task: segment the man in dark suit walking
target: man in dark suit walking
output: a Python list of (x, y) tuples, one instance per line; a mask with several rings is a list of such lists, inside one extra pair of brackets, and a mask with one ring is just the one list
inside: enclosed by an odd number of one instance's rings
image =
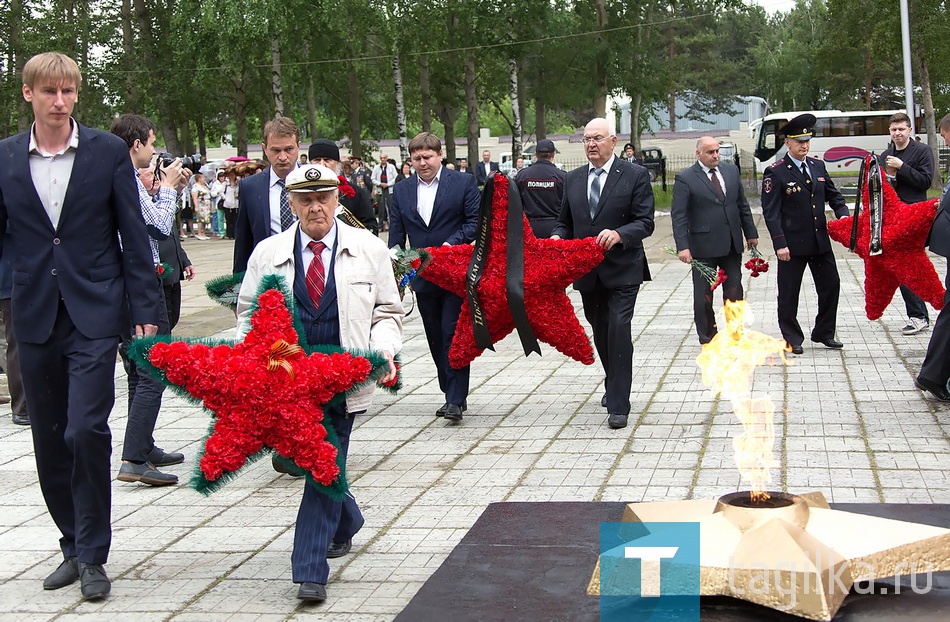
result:
[[(910, 119), (906, 113), (896, 113), (889, 118), (889, 130), (892, 141), (891, 145), (880, 155), (880, 162), (885, 168), (887, 179), (894, 188), (901, 201), (909, 204), (925, 201), (933, 178), (934, 163), (933, 154), (929, 146), (911, 139)], [(905, 285), (901, 284), (900, 291), (905, 303), (908, 322), (902, 329), (903, 335), (913, 335), (929, 328), (929, 313), (925, 302)]]
[[(431, 133), (423, 132), (414, 137), (409, 144), (410, 160), (416, 173), (394, 187), (391, 207), (389, 247), (405, 246), (407, 235), (413, 247), (466, 244), (474, 240), (478, 224), (480, 196), (473, 176), (447, 169), (441, 165), (443, 155), (441, 139)], [(462, 306), (462, 298), (417, 276), (411, 284), (417, 296), (418, 304), (431, 355), (436, 366), (440, 389), (445, 395), (445, 402), (435, 413), (450, 421), (461, 421), (466, 410), (469, 387), (470, 367), (456, 370), (449, 365), (448, 354)]]
[(483, 187), (487, 182), (487, 180), (494, 172), (499, 170), (499, 166), (497, 162), (491, 161), (491, 152), (485, 149), (482, 153), (482, 161), (476, 165), (474, 171), (477, 183), (479, 188)]
[(264, 124), (262, 149), (271, 167), (261, 174), (253, 175), (240, 181), (238, 189), (238, 212), (235, 225), (235, 237), (233, 267), (233, 273), (245, 272), (249, 258), (253, 250), (260, 241), (290, 228), (296, 220), (290, 208), (284, 181), (287, 175), (298, 166), (299, 132), (293, 121), (285, 117), (277, 117)]
[[(694, 260), (702, 262), (714, 270), (722, 268), (728, 276), (722, 286), (724, 300), (741, 300), (743, 296), (741, 265), (743, 233), (751, 248), (757, 245), (758, 235), (739, 175), (739, 171), (733, 164), (720, 161), (718, 140), (710, 137), (703, 137), (698, 140), (696, 148), (697, 163), (675, 176), (671, 213), (673, 233), (679, 259), (688, 265)], [(708, 282), (697, 270), (692, 270), (695, 324), (700, 343), (705, 345), (717, 334), (717, 327), (712, 307), (713, 295)]]
[(563, 201), (557, 224), (551, 237), (555, 239), (595, 237), (605, 251), (605, 259), (593, 271), (575, 282), (574, 287), (581, 292), (585, 316), (592, 327), (595, 346), (605, 371), (605, 394), (600, 404), (608, 409), (608, 426), (617, 430), (626, 426), (630, 409), (633, 346), (631, 336), (631, 322), (640, 285), (650, 277), (642, 241), (654, 232), (654, 197), (647, 169), (624, 161), (614, 156), (617, 137), (610, 130), (606, 119), (597, 118), (587, 124), (583, 139), (589, 164), (567, 174)]
[(840, 280), (828, 233), (824, 206), (827, 201), (838, 219), (849, 215), (844, 199), (835, 186), (822, 161), (807, 157), (816, 117), (805, 113), (792, 119), (778, 131), (785, 136), (786, 155), (767, 169), (763, 176), (762, 195), (763, 213), (779, 263), (777, 276), (778, 286), (778, 320), (782, 334), (794, 354), (802, 354), (804, 335), (797, 316), (802, 279), (806, 266), (810, 268), (818, 296), (818, 312), (810, 339), (832, 349), (840, 349), (844, 345), (835, 339), (837, 309), (840, 289)]
[[(945, 279), (946, 289), (943, 308), (939, 313), (933, 327), (931, 338), (920, 372), (915, 381), (916, 387), (930, 392), (941, 401), (950, 401), (950, 345), (950, 270)], [(931, 251), (946, 258), (950, 258), (950, 194), (947, 184), (930, 233), (929, 246)], [(950, 114), (940, 121), (939, 130), (946, 144), (950, 146)]]
[(117, 136), (83, 127), (71, 117), (82, 78), (75, 61), (59, 53), (44, 53), (31, 58), (23, 68), (23, 97), (32, 107), (35, 120), (30, 130), (0, 142), (0, 240), (4, 240), (2, 254), (11, 261), (14, 282), (12, 303), (25, 391), (30, 414), (39, 482), (50, 513), (62, 536), (59, 543), (65, 560), (44, 582), (44, 589), (59, 589), (80, 580), (84, 599), (103, 598), (112, 588), (104, 569), (111, 543), (111, 435), (108, 424), (115, 397), (114, 376), (119, 335), (133, 325), (136, 335), (154, 335), (157, 329), (159, 296), (145, 223), (140, 210), (134, 172), (127, 145)]

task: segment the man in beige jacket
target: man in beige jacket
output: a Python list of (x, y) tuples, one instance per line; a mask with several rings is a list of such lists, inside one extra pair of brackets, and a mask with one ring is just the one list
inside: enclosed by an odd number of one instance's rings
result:
[[(390, 382), (397, 373), (392, 359), (401, 348), (403, 309), (397, 289), (387, 247), (381, 240), (367, 231), (348, 226), (333, 216), (338, 203), (338, 178), (334, 172), (321, 165), (305, 165), (288, 174), (286, 181), (290, 206), (298, 220), (290, 229), (261, 241), (252, 253), (238, 299), (238, 336), (243, 336), (249, 329), (250, 307), (259, 290), (261, 279), (267, 275), (281, 275), (293, 293), (294, 314), (302, 326), (308, 343), (337, 345), (349, 348), (378, 350), (389, 362), (389, 373), (378, 382)], [(348, 493), (342, 501), (334, 500), (307, 484), (297, 518), (292, 562), (294, 583), (299, 583), (298, 599), (322, 603), (326, 598), (326, 585), (329, 574), (327, 559), (345, 555), (350, 551), (352, 538), (363, 525), (363, 518), (354, 498)], [(324, 420), (332, 423), (340, 442), (340, 451), (345, 463), (354, 416), (365, 412), (371, 403), (373, 385), (346, 397), (345, 406), (327, 407)]]

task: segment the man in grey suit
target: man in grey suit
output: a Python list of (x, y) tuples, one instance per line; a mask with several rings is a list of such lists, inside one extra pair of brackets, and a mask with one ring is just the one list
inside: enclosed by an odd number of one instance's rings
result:
[[(700, 261), (715, 270), (721, 268), (728, 275), (722, 286), (724, 300), (740, 300), (744, 297), (741, 279), (742, 234), (750, 247), (757, 246), (758, 235), (736, 166), (727, 162), (720, 162), (719, 143), (712, 137), (702, 137), (697, 142), (696, 149), (697, 163), (676, 175), (671, 212), (673, 233), (679, 259), (683, 262)], [(700, 272), (692, 269), (695, 324), (700, 343), (705, 345), (717, 334), (717, 326), (712, 308), (713, 294), (709, 284)]]
[(654, 232), (654, 197), (647, 170), (641, 166), (621, 160), (613, 155), (617, 140), (606, 119), (596, 118), (586, 125), (583, 141), (589, 163), (567, 174), (561, 210), (551, 239), (577, 239), (593, 237), (605, 252), (604, 260), (592, 271), (575, 282), (573, 287), (581, 293), (585, 316), (592, 328), (595, 346), (605, 371), (605, 395), (600, 403), (608, 412), (608, 426), (614, 430), (626, 427), (629, 414), (633, 348), (631, 336), (631, 323), (640, 284), (651, 279), (642, 241)]
[[(944, 298), (944, 304), (933, 326), (931, 339), (919, 374), (914, 384), (920, 389), (928, 391), (941, 401), (950, 401), (950, 343), (950, 271), (945, 278), (947, 288)], [(946, 258), (950, 258), (950, 193), (946, 187), (930, 233), (929, 246), (931, 251)], [(950, 115), (946, 115), (940, 122), (939, 130), (946, 144), (950, 146)]]

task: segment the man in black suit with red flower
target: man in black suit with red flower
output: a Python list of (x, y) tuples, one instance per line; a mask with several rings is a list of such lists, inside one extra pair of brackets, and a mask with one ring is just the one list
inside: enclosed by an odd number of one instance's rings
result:
[(630, 409), (633, 346), (631, 336), (631, 322), (641, 282), (651, 279), (642, 241), (654, 232), (654, 196), (647, 169), (614, 157), (617, 136), (611, 132), (606, 119), (598, 118), (587, 124), (583, 138), (589, 165), (578, 168), (567, 175), (563, 201), (557, 224), (551, 237), (557, 239), (594, 237), (605, 251), (604, 261), (591, 272), (575, 282), (574, 287), (581, 292), (585, 316), (592, 327), (595, 346), (605, 371), (605, 395), (600, 404), (608, 409), (608, 426), (617, 430), (626, 426)]

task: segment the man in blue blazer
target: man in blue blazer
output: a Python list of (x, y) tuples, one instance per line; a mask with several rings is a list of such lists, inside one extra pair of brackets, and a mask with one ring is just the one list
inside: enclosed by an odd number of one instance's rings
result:
[(640, 285), (651, 278), (643, 247), (643, 240), (654, 232), (654, 196), (647, 169), (615, 157), (613, 151), (618, 141), (606, 119), (597, 118), (587, 124), (583, 139), (589, 163), (567, 174), (561, 211), (552, 235), (554, 239), (579, 239), (593, 237), (605, 251), (605, 258), (593, 271), (577, 280), (573, 287), (581, 293), (585, 316), (591, 325), (596, 348), (605, 372), (605, 393), (600, 404), (608, 410), (608, 426), (614, 430), (626, 427), (629, 415), (633, 349), (631, 333), (631, 322)]
[(475, 166), (474, 170), (477, 183), (480, 188), (484, 186), (487, 182), (487, 179), (495, 172), (499, 170), (499, 165), (497, 162), (491, 161), (491, 152), (485, 149), (482, 154), (482, 161)]
[(107, 421), (114, 405), (114, 378), (119, 335), (133, 325), (136, 335), (153, 335), (157, 330), (159, 293), (127, 144), (114, 135), (82, 127), (71, 116), (82, 77), (74, 60), (59, 53), (44, 53), (31, 58), (23, 68), (23, 98), (32, 105), (35, 121), (30, 130), (0, 142), (0, 240), (9, 233), (0, 250), (12, 264), (14, 324), (31, 423), (39, 481), (50, 515), (62, 534), (60, 541), (64, 561), (44, 582), (44, 589), (60, 589), (80, 579), (84, 599), (103, 598), (112, 588), (103, 568), (111, 543), (111, 435)]
[(288, 174), (298, 166), (299, 142), (299, 132), (293, 120), (285, 117), (277, 117), (264, 124), (262, 147), (265, 157), (271, 165), (269, 169), (241, 180), (238, 189), (238, 211), (235, 224), (235, 238), (233, 264), (233, 273), (245, 272), (250, 254), (260, 241), (289, 228), (297, 221), (290, 207), (284, 182)]
[[(393, 247), (405, 245), (407, 237), (414, 248), (464, 244), (474, 241), (478, 224), (480, 196), (473, 176), (446, 169), (441, 164), (443, 155), (441, 139), (431, 133), (423, 132), (414, 137), (409, 144), (410, 157), (415, 173), (405, 181), (394, 186), (391, 206), (389, 244)], [(440, 389), (445, 395), (445, 402), (435, 413), (451, 421), (461, 421), (467, 407), (470, 367), (457, 370), (449, 366), (448, 353), (462, 306), (462, 298), (417, 276), (411, 284), (416, 295), (430, 351), (437, 369)]]

